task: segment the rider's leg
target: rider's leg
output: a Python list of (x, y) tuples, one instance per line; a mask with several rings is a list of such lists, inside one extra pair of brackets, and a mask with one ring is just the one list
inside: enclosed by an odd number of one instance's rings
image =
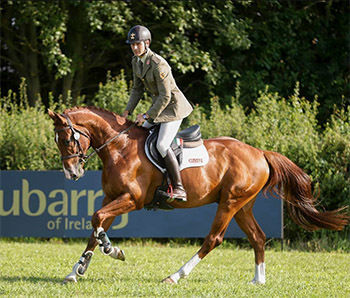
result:
[(174, 153), (172, 149), (168, 149), (167, 155), (166, 155), (164, 159), (169, 176), (170, 179), (172, 184), (173, 190), (172, 198), (174, 198), (183, 201), (187, 201), (187, 197), (186, 192), (182, 184), (182, 182), (179, 167), (178, 162)]
[(161, 123), (157, 143), (157, 148), (159, 152), (163, 158), (173, 187), (173, 194), (172, 198), (178, 199), (184, 201), (186, 201), (187, 196), (182, 183), (179, 166), (178, 162), (172, 149), (170, 149), (171, 144), (177, 133), (182, 121), (182, 119), (174, 121)]

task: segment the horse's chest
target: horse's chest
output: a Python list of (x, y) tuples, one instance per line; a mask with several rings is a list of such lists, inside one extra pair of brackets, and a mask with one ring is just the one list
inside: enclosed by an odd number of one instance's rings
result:
[(119, 195), (124, 192), (125, 192), (125, 190), (127, 183), (123, 182), (123, 179), (119, 176), (121, 175), (110, 175), (108, 180), (102, 182), (102, 188), (106, 196), (110, 197), (114, 197)]

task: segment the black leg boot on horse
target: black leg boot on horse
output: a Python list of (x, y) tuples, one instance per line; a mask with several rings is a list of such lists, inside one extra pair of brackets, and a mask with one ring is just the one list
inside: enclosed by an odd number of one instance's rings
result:
[(179, 165), (173, 150), (169, 149), (167, 152), (167, 154), (164, 158), (164, 160), (169, 177), (171, 181), (171, 184), (173, 189), (172, 193), (166, 193), (170, 200), (171, 200), (175, 199), (179, 201), (186, 202), (187, 200), (187, 195), (185, 190), (182, 184), (182, 181), (180, 173)]

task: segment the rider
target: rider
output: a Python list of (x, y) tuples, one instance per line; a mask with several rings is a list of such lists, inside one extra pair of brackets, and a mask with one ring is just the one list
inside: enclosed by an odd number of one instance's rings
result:
[(156, 147), (163, 158), (173, 187), (173, 198), (183, 201), (187, 200), (186, 192), (183, 187), (178, 163), (174, 153), (170, 146), (177, 133), (184, 118), (188, 116), (192, 112), (193, 108), (184, 95), (177, 86), (169, 65), (166, 60), (154, 52), (150, 49), (151, 37), (150, 31), (144, 26), (137, 25), (131, 28), (127, 37), (126, 43), (130, 45), (134, 55), (132, 59), (133, 77), (133, 85), (129, 101), (123, 114), (123, 118), (131, 114), (140, 100), (143, 94), (145, 89), (151, 94), (152, 100), (152, 105), (146, 113), (137, 115), (137, 122), (144, 127), (147, 128), (153, 127), (154, 123), (160, 124), (160, 128)]

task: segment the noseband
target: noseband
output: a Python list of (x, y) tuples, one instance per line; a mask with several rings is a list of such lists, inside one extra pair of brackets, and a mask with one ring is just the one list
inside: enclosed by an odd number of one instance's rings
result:
[(79, 164), (84, 163), (86, 163), (92, 156), (96, 154), (106, 146), (117, 138), (122, 134), (126, 132), (136, 125), (136, 123), (133, 124), (129, 127), (128, 127), (107, 141), (101, 146), (97, 148), (92, 148), (95, 150), (94, 151), (87, 155), (85, 155), (80, 143), (80, 135), (82, 135), (90, 140), (90, 137), (82, 131), (75, 128), (74, 127), (68, 115), (64, 114), (60, 114), (65, 117), (68, 123), (68, 126), (61, 129), (54, 129), (55, 134), (56, 133), (70, 129), (72, 133), (73, 139), (78, 147), (80, 152), (66, 156), (61, 156), (61, 161), (69, 159), (76, 157), (79, 157)]

